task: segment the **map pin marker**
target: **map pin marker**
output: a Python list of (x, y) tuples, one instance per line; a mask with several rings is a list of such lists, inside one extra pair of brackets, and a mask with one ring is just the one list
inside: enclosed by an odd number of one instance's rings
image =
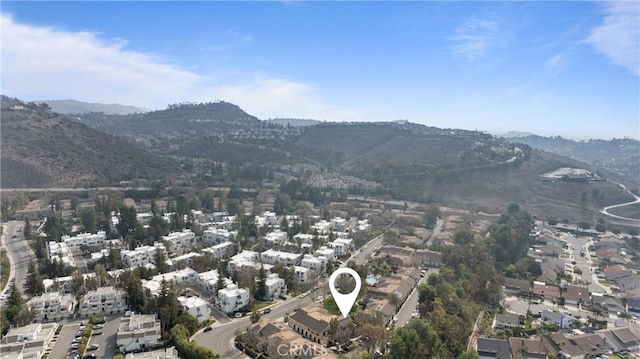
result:
[[(344, 318), (347, 317), (352, 307), (356, 300), (360, 290), (361, 286), (361, 279), (358, 273), (354, 270), (345, 266), (344, 268), (340, 268), (333, 272), (329, 279), (329, 286), (333, 297)], [(337, 290), (335, 286), (335, 282), (340, 274), (348, 274), (352, 276), (355, 280), (355, 286), (354, 290), (350, 293), (346, 294), (342, 294)]]

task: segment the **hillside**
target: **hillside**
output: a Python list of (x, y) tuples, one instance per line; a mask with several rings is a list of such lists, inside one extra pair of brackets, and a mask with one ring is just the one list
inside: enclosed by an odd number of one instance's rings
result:
[(52, 111), (62, 114), (76, 114), (92, 112), (99, 112), (110, 115), (116, 114), (119, 115), (126, 115), (128, 114), (150, 112), (145, 108), (115, 104), (88, 103), (74, 100), (37, 100), (39, 101), (32, 101), (37, 104), (45, 103), (49, 105)]
[(3, 188), (55, 186), (76, 186), (113, 184), (122, 180), (153, 179), (180, 173), (180, 169), (174, 162), (129, 144), (117, 137), (104, 134), (78, 122), (51, 111), (47, 106), (42, 106), (31, 103), (27, 104), (2, 96), (1, 121), (2, 140), (1, 147), (1, 179)]
[(513, 142), (517, 142), (526, 144), (534, 148), (571, 158), (596, 166), (633, 178), (640, 178), (640, 141), (628, 138), (621, 139), (605, 140), (592, 139), (587, 141), (575, 141), (559, 137), (545, 137), (534, 135), (527, 135), (525, 136), (516, 136), (504, 137)]

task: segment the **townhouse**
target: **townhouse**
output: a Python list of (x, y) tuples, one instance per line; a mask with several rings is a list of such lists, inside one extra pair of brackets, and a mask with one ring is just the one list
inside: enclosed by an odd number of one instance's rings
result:
[(57, 292), (48, 292), (36, 297), (31, 298), (26, 304), (36, 311), (36, 315), (34, 319), (37, 321), (59, 321), (65, 318), (69, 318), (73, 316), (76, 304), (76, 300), (74, 296), (69, 294), (61, 294)]
[(154, 348), (162, 345), (161, 336), (161, 324), (154, 314), (149, 315), (135, 314), (121, 319), (116, 338), (116, 345), (120, 353), (125, 353), (143, 350), (150, 348)]
[(95, 315), (100, 316), (107, 314), (121, 313), (126, 311), (127, 308), (124, 290), (117, 289), (111, 286), (98, 288), (85, 294), (80, 302), (79, 309), (79, 314), (85, 316)]
[(164, 236), (161, 238), (169, 244), (168, 249), (169, 254), (181, 254), (191, 249), (192, 245), (195, 244), (195, 233), (188, 229), (185, 229), (180, 232), (173, 232), (166, 236)]
[(155, 264), (155, 259), (156, 251), (160, 250), (167, 259), (168, 257), (167, 248), (163, 243), (159, 242), (155, 242), (153, 246), (141, 246), (133, 250), (121, 250), (121, 260), (126, 266), (130, 268), (134, 268), (139, 266), (143, 266), (147, 264)]
[(240, 309), (249, 304), (249, 300), (250, 294), (248, 289), (244, 288), (240, 288), (234, 283), (228, 285), (224, 288), (218, 290), (217, 299), (216, 305), (225, 313), (231, 313)]
[(211, 311), (207, 302), (200, 298), (195, 296), (189, 297), (181, 296), (177, 298), (180, 305), (183, 310), (191, 315), (198, 320), (199, 323), (209, 320), (211, 316)]

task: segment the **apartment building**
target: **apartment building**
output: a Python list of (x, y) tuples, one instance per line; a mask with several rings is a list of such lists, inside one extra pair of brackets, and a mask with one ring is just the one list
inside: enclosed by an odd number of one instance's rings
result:
[(237, 231), (230, 231), (226, 229), (218, 228), (207, 228), (203, 233), (202, 237), (202, 241), (204, 245), (213, 245), (227, 242), (231, 241), (237, 237)]
[(58, 263), (62, 263), (68, 266), (76, 267), (75, 261), (71, 252), (69, 248), (65, 242), (59, 242), (51, 241), (47, 243), (47, 251), (49, 260), (53, 262), (55, 259)]
[(273, 300), (286, 293), (287, 291), (287, 287), (284, 279), (279, 277), (279, 274), (273, 273), (267, 276), (266, 280), (266, 284), (269, 300)]
[(226, 255), (232, 255), (234, 250), (234, 243), (230, 242), (226, 242), (202, 249), (202, 252), (211, 254), (212, 258), (218, 259), (222, 259)]
[(36, 315), (35, 320), (40, 322), (53, 321), (59, 321), (65, 318), (69, 318), (73, 316), (76, 303), (76, 300), (74, 296), (69, 294), (61, 294), (57, 292), (52, 292), (48, 293), (44, 293), (39, 296), (31, 298), (26, 304), (36, 310)]
[(315, 255), (319, 257), (321, 256), (325, 257), (330, 261), (334, 261), (337, 259), (336, 252), (334, 248), (330, 248), (326, 246), (321, 246), (315, 251)]
[(73, 236), (63, 235), (60, 240), (65, 243), (70, 250), (80, 251), (80, 247), (83, 246), (96, 247), (101, 245), (106, 239), (106, 231), (100, 231), (94, 234), (90, 233), (84, 233)]
[(327, 257), (319, 256), (321, 257), (315, 257), (310, 254), (305, 254), (301, 261), (300, 266), (314, 270), (316, 274), (321, 274), (325, 272), (326, 268), (326, 264), (328, 261)]
[(111, 286), (101, 287), (87, 293), (80, 302), (79, 309), (79, 314), (85, 316), (95, 315), (99, 316), (107, 314), (111, 314), (125, 312), (127, 308), (124, 291), (115, 288)]
[(218, 290), (217, 299), (217, 305), (223, 312), (227, 313), (231, 313), (240, 309), (248, 304), (250, 295), (249, 290), (244, 288), (240, 288), (235, 284), (230, 284), (225, 288)]
[[(218, 280), (219, 276), (218, 270), (212, 270), (206, 272), (198, 273), (195, 280), (197, 285), (212, 294), (216, 294)], [(234, 283), (229, 279), (224, 277), (225, 286)]]
[(168, 252), (171, 254), (181, 254), (191, 249), (192, 246), (195, 242), (195, 233), (188, 229), (184, 229), (183, 231), (179, 232), (173, 232), (166, 236), (163, 236), (163, 240), (169, 243)]
[(2, 339), (0, 342), (0, 357), (7, 359), (21, 359), (42, 358), (46, 350), (53, 339), (55, 332), (58, 327), (58, 323), (35, 323), (26, 326), (11, 328)]
[(162, 274), (155, 275), (151, 280), (142, 280), (142, 286), (147, 289), (149, 289), (152, 295), (158, 296), (160, 292), (163, 280), (168, 282), (173, 281), (175, 285), (184, 283), (188, 284), (195, 283), (198, 276), (198, 273), (194, 270), (188, 267), (183, 269), (175, 271)]
[(125, 353), (137, 351), (162, 345), (161, 336), (161, 324), (154, 314), (149, 315), (135, 314), (121, 319), (116, 338), (116, 344), (120, 353)]
[(168, 258), (167, 250), (164, 244), (160, 242), (155, 242), (153, 246), (141, 246), (133, 250), (121, 250), (121, 260), (126, 266), (130, 268), (134, 268), (139, 266), (143, 266), (147, 264), (155, 264), (155, 255), (157, 250), (159, 250), (164, 254), (165, 258)]
[(282, 245), (286, 244), (289, 240), (288, 233), (279, 229), (277, 229), (273, 231), (268, 233), (264, 237), (266, 241), (271, 243), (274, 244), (278, 244)]
[(263, 263), (272, 264), (281, 263), (287, 266), (295, 265), (299, 265), (302, 254), (291, 253), (270, 249), (265, 251), (260, 254), (260, 258)]
[(211, 311), (209, 307), (207, 302), (200, 298), (195, 296), (189, 297), (181, 296), (177, 298), (183, 310), (187, 312), (195, 318), (201, 323), (208, 320), (211, 316)]

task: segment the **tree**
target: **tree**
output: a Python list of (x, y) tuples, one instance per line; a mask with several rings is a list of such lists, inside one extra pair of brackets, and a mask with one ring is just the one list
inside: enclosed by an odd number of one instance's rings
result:
[(119, 221), (117, 227), (119, 234), (124, 238), (129, 234), (133, 234), (134, 231), (138, 224), (137, 217), (137, 213), (135, 208), (123, 205), (119, 209)]
[(39, 273), (36, 265), (35, 261), (31, 261), (29, 264), (28, 270), (25, 282), (25, 286), (24, 289), (26, 293), (32, 296), (38, 296), (42, 294), (45, 290), (42, 278)]
[(71, 291), (75, 296), (79, 298), (84, 292), (85, 286), (84, 276), (79, 272), (81, 271), (75, 271), (72, 276), (71, 285)]
[(175, 323), (178, 316), (178, 310), (179, 304), (177, 297), (176, 289), (173, 281), (167, 281), (163, 278), (161, 284), (157, 302), (158, 315), (164, 330), (169, 330)]
[(47, 235), (50, 241), (60, 241), (61, 236), (65, 231), (65, 224), (61, 212), (54, 212), (53, 214), (45, 219), (44, 231)]
[(217, 298), (218, 291), (225, 288), (226, 286), (225, 276), (223, 274), (222, 266), (218, 266), (218, 276), (216, 284), (216, 296)]
[(478, 352), (472, 349), (471, 349), (461, 353), (458, 357), (458, 359), (478, 359), (479, 357), (479, 356)]
[(265, 267), (261, 267), (258, 274), (258, 281), (255, 296), (257, 300), (265, 301), (268, 300), (268, 288), (266, 284), (266, 272), (264, 268)]
[(97, 216), (94, 208), (85, 208), (81, 210), (80, 215), (81, 223), (85, 231), (89, 233), (97, 233)]
[(166, 261), (166, 257), (164, 253), (161, 249), (157, 248), (156, 249), (154, 256), (154, 262), (156, 267), (158, 271), (158, 273), (165, 273), (169, 271), (169, 266)]
[(454, 243), (461, 245), (470, 243), (473, 241), (474, 235), (473, 233), (467, 230), (458, 230), (454, 235)]
[(416, 359), (423, 358), (438, 357), (439, 351), (442, 344), (437, 333), (428, 321), (420, 319), (410, 321), (405, 326), (395, 331), (391, 340), (391, 345), (390, 358), (395, 359)]
[(16, 306), (21, 306), (23, 303), (22, 294), (19, 289), (15, 282), (16, 281), (13, 281), (8, 291), (10, 293), (7, 299), (6, 303), (7, 307)]

